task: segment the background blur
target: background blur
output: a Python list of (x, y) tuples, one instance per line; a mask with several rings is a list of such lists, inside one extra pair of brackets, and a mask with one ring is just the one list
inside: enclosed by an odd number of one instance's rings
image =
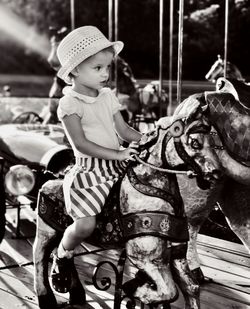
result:
[[(0, 0), (0, 83), (8, 75), (8, 81), (16, 75), (34, 76), (34, 81), (39, 75), (45, 86), (47, 79), (42, 80), (43, 76), (53, 76), (54, 72), (46, 61), (50, 51), (50, 37), (49, 26), (60, 28), (64, 26), (70, 29), (70, 0)], [(186, 0), (184, 7), (183, 77), (184, 80), (205, 80), (205, 75), (220, 53), (223, 58), (224, 48), (224, 25), (225, 21), (224, 0)], [(120, 55), (130, 64), (136, 79), (158, 79), (159, 25), (159, 0), (128, 0), (119, 2), (119, 39), (125, 42), (125, 48)], [(250, 28), (250, 0), (229, 0), (229, 27), (228, 50), (228, 60), (236, 65), (247, 80), (250, 75), (250, 42), (249, 38)], [(76, 27), (90, 24), (98, 27), (108, 36), (108, 0), (75, 0), (75, 19)], [(163, 65), (163, 79), (168, 79), (169, 49), (169, 0), (164, 1), (164, 42)], [(174, 0), (174, 30), (173, 77), (177, 78), (178, 11), (179, 0)]]

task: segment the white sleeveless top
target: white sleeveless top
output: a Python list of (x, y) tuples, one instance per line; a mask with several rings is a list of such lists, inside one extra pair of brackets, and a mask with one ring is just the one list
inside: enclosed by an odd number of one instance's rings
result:
[[(59, 100), (59, 104), (57, 112), (59, 120), (62, 120), (65, 115), (77, 114), (80, 117), (83, 130), (87, 139), (101, 146), (117, 150), (120, 148), (118, 137), (115, 130), (113, 120), (113, 115), (119, 111), (121, 107), (117, 98), (110, 88), (102, 88), (97, 97), (92, 97), (78, 93), (70, 87), (64, 87), (63, 92), (64, 96)], [(75, 157), (82, 158), (89, 156), (80, 152), (75, 148), (65, 127), (64, 128), (65, 132), (73, 149)]]

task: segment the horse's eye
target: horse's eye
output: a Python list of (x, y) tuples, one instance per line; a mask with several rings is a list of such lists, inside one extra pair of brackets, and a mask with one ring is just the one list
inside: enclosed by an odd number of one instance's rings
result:
[(163, 263), (163, 259), (161, 258), (156, 258), (152, 260), (152, 263), (156, 265), (162, 265)]
[(190, 137), (191, 141), (190, 143), (192, 148), (197, 150), (201, 150), (202, 148), (202, 146), (197, 139), (193, 139), (191, 138)]

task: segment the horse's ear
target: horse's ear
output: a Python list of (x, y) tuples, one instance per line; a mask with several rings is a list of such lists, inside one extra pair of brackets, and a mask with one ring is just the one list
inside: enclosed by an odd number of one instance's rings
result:
[(158, 133), (159, 129), (157, 126), (157, 128), (147, 132), (148, 133), (143, 134), (139, 142), (139, 146), (143, 148), (147, 148), (151, 147), (158, 138), (159, 132)]
[(220, 62), (224, 62), (223, 61), (220, 54), (218, 54), (217, 57), (219, 59), (216, 59)]
[(181, 119), (185, 122), (196, 117), (199, 112), (203, 113), (203, 109), (205, 109), (207, 105), (205, 101), (205, 98), (203, 93), (199, 94), (195, 94), (190, 96), (181, 103), (176, 109), (173, 115), (172, 122), (173, 123), (178, 120)]
[(165, 129), (169, 127), (172, 123), (172, 117), (168, 116), (164, 117), (163, 117), (159, 119), (156, 123), (157, 128), (158, 127), (162, 127), (160, 128)]

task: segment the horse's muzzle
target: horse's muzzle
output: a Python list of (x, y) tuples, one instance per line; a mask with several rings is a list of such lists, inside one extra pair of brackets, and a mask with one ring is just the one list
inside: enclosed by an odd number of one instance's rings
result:
[(220, 170), (216, 169), (210, 172), (206, 173), (205, 172), (204, 179), (212, 184), (214, 184), (221, 178), (222, 174)]
[(206, 190), (210, 189), (211, 185), (212, 185), (216, 184), (219, 179), (221, 178), (222, 174), (219, 170), (214, 170), (207, 173), (205, 173), (201, 176), (198, 176), (197, 179), (197, 184), (201, 190)]
[[(151, 289), (155, 291), (157, 290), (157, 287), (155, 282), (154, 281), (145, 271), (140, 270), (135, 274), (135, 278), (130, 280), (123, 284), (122, 288), (125, 294), (130, 297), (134, 297), (134, 295), (138, 287), (140, 287), (147, 283), (149, 284)], [(170, 299), (166, 301), (162, 302), (154, 302), (154, 305), (158, 305), (156, 304), (162, 305), (163, 303), (165, 304), (169, 304), (177, 300), (179, 295), (178, 289), (176, 287), (176, 292), (174, 296)]]
[(152, 278), (145, 272), (141, 270), (139, 270), (136, 274), (134, 279), (132, 279), (123, 284), (123, 290), (127, 296), (133, 296), (137, 288), (145, 284), (145, 283), (149, 283), (153, 290), (154, 289), (155, 291), (156, 287), (156, 286)]

